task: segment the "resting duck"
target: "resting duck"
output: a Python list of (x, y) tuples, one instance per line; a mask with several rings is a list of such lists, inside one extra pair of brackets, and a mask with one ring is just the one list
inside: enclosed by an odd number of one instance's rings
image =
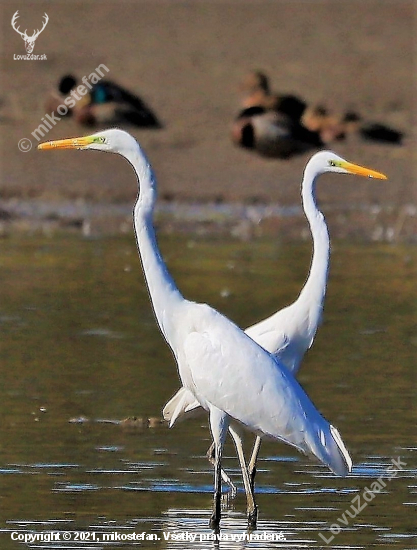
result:
[(286, 116), (295, 121), (299, 122), (307, 106), (303, 100), (294, 95), (288, 94), (284, 95), (280, 95), (271, 92), (268, 78), (262, 71), (252, 71), (245, 77), (240, 86), (240, 88), (244, 95), (242, 102), (242, 108), (247, 109), (253, 107), (262, 107), (266, 110), (270, 110), (278, 112)]
[(141, 98), (114, 82), (104, 79), (92, 85), (88, 93), (80, 97), (71, 93), (79, 83), (76, 77), (70, 74), (62, 77), (59, 82), (56, 90), (52, 90), (47, 97), (46, 106), (48, 112), (54, 112), (63, 104), (67, 97), (71, 96), (73, 105), (67, 111), (66, 116), (72, 116), (79, 124), (90, 126), (109, 124), (131, 124), (139, 127), (154, 128), (161, 128), (161, 124), (157, 116)]
[(294, 95), (281, 95), (271, 92), (268, 78), (262, 71), (253, 71), (245, 77), (240, 87), (244, 95), (242, 102), (243, 109), (236, 118), (232, 128), (232, 139), (235, 144), (247, 148), (254, 149), (262, 155), (283, 158), (287, 158), (295, 154), (303, 152), (311, 148), (318, 148), (333, 140), (336, 134), (343, 134), (342, 128), (331, 119), (323, 108), (309, 108), (305, 101)]
[(281, 158), (288, 158), (295, 154), (301, 153), (311, 148), (323, 146), (318, 132), (313, 132), (303, 127), (300, 123), (281, 113), (258, 106), (254, 106), (241, 111), (234, 122), (232, 128), (232, 140), (235, 144), (245, 148), (252, 149), (265, 156)]
[(401, 143), (402, 133), (380, 124), (363, 124), (359, 115), (353, 112), (349, 112), (344, 115), (338, 116), (331, 113), (323, 106), (309, 106), (305, 101), (294, 95), (281, 95), (271, 92), (269, 81), (268, 77), (262, 71), (252, 71), (244, 79), (239, 88), (244, 95), (241, 103), (243, 108), (234, 121), (232, 128), (232, 140), (236, 145), (255, 150), (262, 155), (280, 158), (286, 158), (305, 151), (311, 148), (319, 148), (336, 141), (345, 139), (349, 134), (357, 133), (365, 139), (397, 143)]

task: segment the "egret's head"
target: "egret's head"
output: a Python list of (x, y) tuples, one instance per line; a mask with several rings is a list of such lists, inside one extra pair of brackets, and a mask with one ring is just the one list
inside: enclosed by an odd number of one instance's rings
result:
[(55, 149), (67, 149), (96, 150), (117, 153), (125, 155), (130, 151), (137, 148), (137, 144), (133, 137), (123, 130), (116, 129), (112, 129), (96, 133), (88, 136), (45, 142), (38, 145), (38, 149), (44, 150)]
[(311, 158), (306, 167), (310, 167), (318, 174), (329, 172), (332, 172), (346, 174), (352, 174), (371, 178), (382, 179), (384, 180), (388, 178), (384, 174), (362, 166), (351, 163), (341, 157), (330, 151), (322, 151), (317, 153)]

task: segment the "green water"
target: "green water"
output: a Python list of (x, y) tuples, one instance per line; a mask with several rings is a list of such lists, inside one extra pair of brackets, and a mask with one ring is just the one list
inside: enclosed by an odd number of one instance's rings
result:
[[(158, 423), (155, 427), (127, 426), (119, 422), (127, 417), (159, 418), (162, 407), (179, 386), (174, 362), (155, 324), (132, 235), (113, 238), (85, 239), (69, 234), (53, 237), (11, 237), (0, 241), (0, 548), (121, 548), (136, 547), (220, 549), (255, 548), (417, 548), (416, 519), (417, 494), (416, 395), (416, 298), (417, 248), (410, 246), (334, 244), (324, 322), (299, 374), (300, 381), (322, 413), (338, 427), (354, 460), (354, 472), (346, 479), (335, 478), (325, 468), (281, 444), (267, 441), (262, 448), (257, 485), (260, 514), (257, 533), (283, 533), (286, 542), (220, 541), (219, 546), (198, 539), (211, 533), (207, 527), (212, 500), (212, 471), (204, 455), (210, 443), (205, 417), (183, 423), (172, 429)], [(245, 327), (292, 301), (306, 278), (311, 249), (309, 243), (282, 244), (272, 241), (243, 242), (166, 237), (161, 239), (162, 254), (185, 297), (209, 303)], [(10, 540), (24, 534), (52, 532), (141, 533), (154, 534), (162, 540), (103, 543), (96, 540), (23, 543)], [(233, 448), (227, 444), (225, 466), (240, 489), (236, 500), (225, 505), (222, 527), (226, 537), (245, 532), (245, 501)], [(403, 469), (345, 526), (338, 519), (376, 478), (387, 475), (387, 467), (400, 456)], [(188, 532), (198, 535), (195, 542), (175, 541), (171, 536)]]

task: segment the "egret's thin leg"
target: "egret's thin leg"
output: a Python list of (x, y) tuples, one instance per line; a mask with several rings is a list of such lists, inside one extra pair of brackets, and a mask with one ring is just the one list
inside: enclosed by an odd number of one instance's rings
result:
[(223, 411), (212, 406), (210, 408), (210, 426), (215, 447), (214, 481), (214, 495), (213, 512), (209, 524), (212, 529), (217, 533), (219, 532), (219, 528), (221, 515), (221, 489), (222, 485), (221, 468), (221, 464), (223, 449), (230, 421), (228, 415)]
[(233, 438), (241, 467), (247, 502), (247, 510), (248, 524), (250, 528), (256, 528), (257, 516), (257, 508), (249, 477), (244, 455), (242, 437), (241, 435), (235, 426), (230, 426), (229, 431)]
[(217, 445), (215, 445), (215, 457), (214, 480), (214, 495), (213, 510), (212, 515), (210, 519), (210, 527), (217, 533), (219, 532), (219, 528), (221, 516), (221, 467), (222, 449)]
[[(223, 482), (227, 484), (229, 486), (230, 492), (228, 496), (229, 498), (233, 499), (235, 498), (237, 493), (237, 489), (231, 479), (226, 473), (223, 468), (222, 470), (221, 468), (221, 475)], [(214, 442), (213, 442), (207, 452), (207, 457), (210, 463), (214, 466), (215, 462), (215, 447)]]
[(250, 461), (248, 467), (248, 471), (252, 493), (254, 493), (254, 487), (256, 472), (256, 464), (262, 441), (260, 436), (257, 436), (254, 445)]

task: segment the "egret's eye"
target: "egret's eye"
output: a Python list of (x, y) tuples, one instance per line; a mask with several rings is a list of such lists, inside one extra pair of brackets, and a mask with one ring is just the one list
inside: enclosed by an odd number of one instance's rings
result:
[(329, 161), (329, 166), (334, 167), (336, 166), (336, 162), (332, 160)]
[(104, 137), (96, 137), (94, 141), (97, 143), (104, 143), (106, 142), (106, 138)]

